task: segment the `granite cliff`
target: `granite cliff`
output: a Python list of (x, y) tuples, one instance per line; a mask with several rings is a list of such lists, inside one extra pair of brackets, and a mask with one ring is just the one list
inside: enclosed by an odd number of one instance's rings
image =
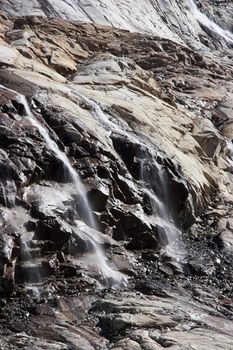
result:
[[(202, 1), (184, 0), (180, 1), (172, 0), (161, 0), (129, 1), (121, 0), (117, 1), (107, 0), (91, 0), (87, 1), (73, 0), (62, 0), (58, 1), (52, 0), (33, 0), (29, 2), (22, 0), (1, 0), (0, 5), (1, 9), (10, 15), (16, 16), (23, 15), (32, 15), (50, 17), (54, 17), (69, 20), (76, 20), (84, 22), (93, 22), (101, 25), (110, 26), (127, 30), (150, 34), (162, 37), (200, 49), (204, 46), (218, 47), (224, 44), (218, 35), (216, 41), (216, 34), (211, 28), (210, 23), (206, 23), (208, 18), (213, 21), (217, 25), (221, 26), (222, 30), (231, 30), (233, 23), (232, 19), (233, 7), (231, 1)], [(199, 7), (202, 13), (208, 16), (203, 22), (203, 17), (196, 11)]]
[(1, 349), (74, 349), (154, 350), (166, 348), (174, 349), (233, 349), (232, 257), (233, 243), (233, 144), (233, 98), (232, 3), (225, 1), (147, 1), (143, 2), (79, 1), (13, 1), (0, 1), (0, 185), (0, 315)]

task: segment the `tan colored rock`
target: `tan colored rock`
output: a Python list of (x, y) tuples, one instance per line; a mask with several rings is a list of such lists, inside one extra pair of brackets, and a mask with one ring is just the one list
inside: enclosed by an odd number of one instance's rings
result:
[(136, 342), (132, 340), (129, 338), (125, 338), (117, 342), (113, 345), (112, 345), (110, 349), (113, 350), (129, 350), (127, 349), (136, 350), (141, 350), (141, 349), (140, 345)]
[(50, 62), (51, 67), (52, 67), (58, 72), (62, 74), (70, 74), (75, 72), (76, 70), (76, 65), (74, 60), (66, 54), (64, 52), (60, 51), (54, 50), (51, 55)]
[(10, 47), (3, 42), (0, 42), (0, 63), (3, 65), (9, 65), (11, 66), (15, 64), (17, 59), (19, 55), (17, 51), (17, 50), (14, 49)]
[(193, 121), (197, 127), (198, 128), (194, 128), (193, 133), (194, 138), (195, 138), (202, 148), (205, 153), (207, 157), (214, 158), (219, 156), (219, 155), (222, 151), (225, 145), (225, 140), (221, 136), (216, 130), (213, 125), (211, 121), (203, 118), (197, 118)]
[(34, 34), (33, 31), (24, 29), (13, 29), (15, 30), (8, 31), (6, 32), (6, 36), (8, 40), (10, 40), (13, 44), (14, 45), (23, 45), (24, 42), (23, 41), (21, 42), (22, 39), (26, 40), (24, 41), (26, 42), (30, 37), (35, 36), (35, 32)]

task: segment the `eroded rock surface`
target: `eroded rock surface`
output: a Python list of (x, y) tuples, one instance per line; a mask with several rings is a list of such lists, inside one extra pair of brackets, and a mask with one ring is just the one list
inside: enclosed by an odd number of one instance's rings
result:
[[(0, 184), (0, 215), (1, 235), (0, 244), (1, 344), (1, 349), (160, 349), (168, 347), (172, 349), (232, 349), (232, 202), (232, 99), (233, 95), (232, 74), (232, 52), (229, 47), (219, 54), (215, 52), (197, 52), (175, 41), (127, 31), (96, 24), (71, 22), (40, 17), (9, 18), (1, 13), (0, 42)], [(48, 146), (38, 129), (30, 120), (27, 109), (20, 93), (26, 96), (32, 115), (47, 131), (60, 150), (65, 153), (83, 183), (96, 223), (94, 229), (82, 204), (82, 198), (62, 162)], [(113, 276), (103, 277), (99, 265), (99, 255), (95, 255), (95, 241), (106, 254), (111, 272), (118, 268), (128, 279), (128, 285), (122, 283), (119, 291)], [(166, 250), (168, 228), (182, 232), (183, 252), (175, 251), (177, 259)], [(161, 172), (166, 181), (167, 207), (173, 222), (170, 227), (152, 200), (163, 200), (164, 192), (155, 184), (162, 184)], [(146, 180), (142, 174), (142, 163), (146, 168)]]

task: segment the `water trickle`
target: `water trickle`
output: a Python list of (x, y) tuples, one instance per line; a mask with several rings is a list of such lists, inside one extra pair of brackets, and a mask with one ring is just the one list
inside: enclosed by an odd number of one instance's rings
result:
[(226, 144), (227, 155), (227, 159), (230, 165), (232, 171), (233, 167), (233, 145), (232, 140), (228, 140)]
[(93, 114), (98, 121), (104, 126), (107, 131), (110, 131), (110, 133), (114, 130), (122, 134), (124, 133), (123, 128), (123, 126), (116, 120), (110, 120), (111, 116), (104, 112), (101, 108), (95, 101), (80, 93), (73, 89), (71, 91), (77, 96), (92, 110)]
[(172, 195), (173, 195), (169, 189), (169, 180), (166, 172), (162, 164), (160, 164), (156, 157), (153, 157), (149, 149), (142, 149), (139, 155), (141, 171), (141, 177), (144, 186), (144, 190), (150, 201), (152, 211), (151, 215), (155, 216), (155, 224), (157, 224), (160, 243), (164, 248), (167, 255), (178, 262), (183, 262), (185, 255), (185, 249), (180, 236), (181, 232), (178, 228), (176, 221), (177, 217), (176, 212), (176, 208), (174, 208)]
[(109, 132), (109, 137), (113, 132), (125, 137), (127, 139), (128, 139), (136, 144), (140, 144), (141, 141), (136, 137), (132, 130), (127, 123), (128, 122), (123, 122), (122, 120), (118, 120), (102, 110), (102, 109), (98, 103), (77, 91), (73, 89), (71, 91), (83, 101), (91, 110), (93, 115), (105, 129), (105, 130)]
[(14, 232), (16, 236), (20, 235), (20, 264), (16, 266), (17, 272), (14, 277), (18, 281), (22, 282), (22, 279), (25, 283), (25, 288), (32, 291), (33, 289), (33, 294), (37, 300), (39, 300), (40, 290), (38, 285), (31, 281), (39, 281), (40, 277), (38, 269), (36, 268), (31, 269), (25, 268), (26, 264), (30, 261), (32, 267), (32, 258), (31, 250), (29, 246), (31, 240), (34, 232), (27, 232), (25, 224), (30, 217), (25, 208), (15, 206), (14, 207), (1, 209), (1, 213), (0, 222), (1, 222), (0, 229), (4, 236), (5, 245), (3, 251), (5, 256), (11, 261), (12, 257), (12, 248), (14, 244), (14, 239), (10, 236), (6, 235)]
[(25, 286), (25, 287), (35, 299), (39, 301), (41, 297), (41, 275), (40, 270), (33, 259), (33, 256), (31, 252), (30, 246), (30, 242), (33, 238), (29, 232), (28, 233), (24, 226), (23, 228), (22, 226), (20, 238), (21, 261), (21, 268), (23, 272), (23, 279), (27, 282)]
[(7, 180), (0, 183), (0, 202), (7, 208), (9, 208), (14, 207), (15, 203), (15, 198), (17, 190), (16, 186), (14, 181), (8, 180)]
[[(78, 262), (82, 266), (82, 270), (85, 271), (87, 266), (92, 269), (92, 276), (98, 275), (102, 275), (103, 280), (100, 279), (100, 283), (102, 283), (107, 286), (110, 287), (118, 281), (124, 286), (128, 285), (127, 284), (127, 279), (118, 271), (113, 270), (109, 264), (107, 263), (106, 259), (103, 254), (102, 249), (100, 249), (101, 240), (97, 231), (91, 229), (90, 233), (86, 233), (85, 227), (83, 231), (82, 226), (83, 225), (81, 222), (77, 222), (77, 227), (80, 229), (77, 233), (80, 238), (85, 239), (89, 238), (89, 241), (87, 243), (87, 251), (82, 257), (82, 259)], [(102, 270), (104, 270), (104, 274), (103, 275)]]
[(199, 23), (208, 28), (213, 32), (220, 36), (221, 37), (227, 42), (231, 44), (233, 44), (233, 34), (230, 32), (222, 28), (217, 24), (212, 21), (203, 13), (199, 10), (194, 0), (189, 0), (191, 6), (192, 12), (194, 16), (197, 20)]

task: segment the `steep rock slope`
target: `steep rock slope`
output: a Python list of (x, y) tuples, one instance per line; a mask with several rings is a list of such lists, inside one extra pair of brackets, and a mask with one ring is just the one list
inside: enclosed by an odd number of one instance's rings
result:
[[(233, 217), (232, 204), (232, 121), (233, 74), (231, 50), (227, 50), (227, 55), (201, 54), (170, 40), (89, 23), (85, 24), (38, 17), (8, 18), (1, 13), (0, 44), (0, 112), (0, 175), (1, 253), (0, 257), (1, 329), (2, 336), (0, 343), (2, 349), (102, 349), (181, 349), (193, 347), (200, 349), (232, 349), (232, 228)], [(89, 217), (82, 210), (82, 199), (74, 187), (61, 162), (30, 120), (27, 106), (21, 94), (26, 95), (32, 115), (66, 155), (82, 180), (97, 223), (98, 232), (90, 227)], [(181, 228), (185, 248), (176, 251), (176, 259), (166, 249), (169, 224), (153, 206), (152, 193), (164, 198), (154, 183), (162, 184), (160, 171), (166, 183), (170, 213), (173, 217), (172, 232)], [(94, 238), (105, 251), (111, 274), (104, 275), (100, 268), (100, 255), (95, 256)], [(116, 266), (128, 279), (128, 286), (113, 279)], [(117, 281), (122, 290), (96, 289), (99, 285), (112, 287)]]
[[(9, 18), (1, 12), (0, 19), (0, 180), (0, 348), (4, 350), (27, 349), (82, 350), (107, 349), (124, 350), (191, 349), (232, 350), (233, 312), (232, 294), (233, 204), (232, 167), (233, 161), (232, 128), (233, 72), (230, 34), (196, 13), (192, 2), (164, 1), (126, 3), (70, 2), (80, 19), (101, 23), (81, 23), (45, 18), (49, 16), (62, 17), (74, 16), (67, 2), (48, 1), (33, 3), (4, 1), (1, 6), (10, 13), (35, 11), (46, 16)], [(230, 23), (222, 10), (225, 3), (217, 9), (213, 2), (197, 2), (215, 22), (222, 12), (221, 24), (230, 30)], [(223, 50), (211, 52), (205, 45)], [(190, 47), (202, 48), (206, 50), (198, 53)], [(132, 31), (112, 28), (119, 25)], [(147, 21), (145, 29), (141, 19)]]
[[(128, 1), (122, 0), (116, 1), (108, 0), (94, 1), (85, 1), (71, 0), (67, 1), (41, 0), (26, 1), (22, 0), (6, 1), (0, 1), (0, 8), (7, 13), (11, 15), (42, 15), (50, 17), (57, 17), (62, 19), (75, 20), (86, 22), (92, 22), (103, 25), (107, 25), (132, 31), (137, 31), (164, 37), (197, 48), (202, 48), (203, 45), (212, 47), (224, 45), (224, 40), (211, 29), (207, 23), (203, 23), (201, 19), (194, 1), (190, 0), (179, 1), (173, 0), (162, 0)], [(197, 3), (203, 13), (207, 13), (213, 21), (231, 31), (232, 24), (231, 20), (233, 8), (230, 2), (224, 2), (220, 4), (210, 1), (198, 1)]]

